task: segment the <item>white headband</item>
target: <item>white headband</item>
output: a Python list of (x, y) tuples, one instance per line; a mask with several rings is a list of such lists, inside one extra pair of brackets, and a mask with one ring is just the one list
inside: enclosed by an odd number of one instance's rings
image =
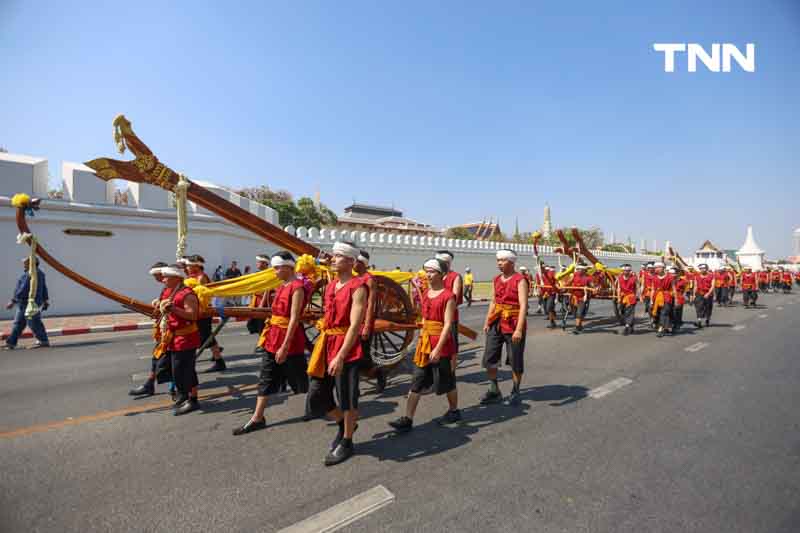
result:
[(423, 266), (424, 269), (431, 269), (435, 270), (440, 273), (442, 272), (442, 267), (437, 258), (433, 259), (430, 259), (425, 262)]
[(503, 249), (496, 252), (496, 259), (501, 260), (509, 260), (516, 263), (517, 257), (516, 253), (512, 250)]
[(168, 266), (160, 269), (163, 276), (170, 277), (176, 277), (185, 278), (185, 272), (176, 268), (172, 266)]
[(204, 266), (204, 263), (198, 261), (196, 262), (186, 259), (182, 261), (182, 264), (189, 266)]
[(333, 253), (354, 259), (354, 260), (358, 258), (360, 254), (360, 250), (352, 245), (340, 241), (336, 241), (333, 246)]
[(282, 266), (288, 266), (295, 267), (295, 261), (291, 259), (287, 259), (277, 255), (271, 258), (270, 263), (271, 267), (276, 268)]
[(152, 275), (157, 275), (162, 274), (163, 276), (163, 267), (155, 267), (157, 268), (152, 268), (149, 270), (149, 274)]
[(357, 261), (362, 263), (365, 265), (369, 265), (369, 260), (365, 257), (363, 255), (359, 254), (357, 258)]
[(665, 266), (664, 263), (660, 262), (656, 262), (653, 266), (655, 267), (653, 268), (663, 268)]
[(529, 269), (525, 266), (520, 266), (520, 270), (525, 271), (526, 271)]
[(183, 257), (179, 259), (177, 259), (176, 264), (186, 264), (189, 262), (187, 258)]
[(436, 253), (434, 257), (439, 260), (444, 261), (448, 264), (452, 262), (453, 258), (452, 254), (446, 253)]
[(257, 255), (256, 257), (256, 261), (264, 262), (266, 263), (270, 263), (271, 261), (269, 257), (261, 255)]
[(576, 265), (575, 269), (578, 270), (583, 270), (587, 269), (587, 266), (585, 265)]

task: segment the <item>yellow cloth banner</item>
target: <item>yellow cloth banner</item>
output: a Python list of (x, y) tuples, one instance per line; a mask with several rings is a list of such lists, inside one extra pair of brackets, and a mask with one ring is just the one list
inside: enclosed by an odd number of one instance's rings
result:
[(417, 345), (413, 361), (420, 368), (427, 366), (430, 362), (429, 356), (433, 349), (429, 336), (440, 336), (443, 330), (443, 322), (428, 320), (423, 320), (421, 327), (421, 333)]
[(263, 347), (267, 337), (267, 335), (271, 327), (277, 327), (283, 329), (288, 329), (290, 319), (287, 317), (272, 315), (269, 320), (265, 325), (261, 332), (258, 340), (257, 345)]
[(326, 345), (327, 336), (346, 335), (348, 327), (326, 328), (324, 318), (317, 321), (316, 326), (319, 332), (319, 335), (315, 343), (307, 368), (307, 375), (320, 379), (324, 377), (327, 368)]

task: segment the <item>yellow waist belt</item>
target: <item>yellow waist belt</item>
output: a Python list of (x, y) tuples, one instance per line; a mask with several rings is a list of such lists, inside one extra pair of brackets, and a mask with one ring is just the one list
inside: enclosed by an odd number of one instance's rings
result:
[(651, 305), (651, 313), (654, 318), (660, 309), (664, 306), (665, 300), (665, 296), (664, 298), (665, 291), (659, 290), (655, 293), (655, 298)]
[(413, 361), (420, 368), (427, 366), (431, 362), (429, 357), (433, 348), (430, 339), (431, 336), (440, 336), (443, 330), (443, 322), (428, 320), (423, 320), (421, 324), (421, 333), (417, 345)]
[(168, 348), (175, 336), (184, 336), (198, 331), (198, 327), (194, 321), (188, 325), (173, 331), (168, 329), (161, 337), (160, 341), (154, 348), (152, 354), (154, 358), (159, 359), (168, 349)]
[(272, 315), (269, 320), (265, 325), (260, 334), (257, 345), (263, 347), (267, 337), (269, 329), (274, 326), (283, 329), (288, 329), (289, 323), (289, 318), (287, 317)]
[(493, 310), (489, 318), (488, 322), (490, 325), (500, 318), (504, 319), (517, 318), (520, 314), (520, 308), (518, 305), (506, 304), (501, 304), (495, 303)]
[(627, 293), (622, 296), (622, 302), (623, 304), (628, 306), (633, 305), (636, 303), (636, 295), (632, 293)]
[(327, 364), (326, 357), (326, 342), (328, 337), (333, 336), (342, 336), (347, 334), (348, 326), (343, 327), (325, 328), (324, 319), (317, 321), (316, 326), (320, 333), (316, 341), (308, 364), (307, 373), (309, 376), (321, 379), (325, 374)]

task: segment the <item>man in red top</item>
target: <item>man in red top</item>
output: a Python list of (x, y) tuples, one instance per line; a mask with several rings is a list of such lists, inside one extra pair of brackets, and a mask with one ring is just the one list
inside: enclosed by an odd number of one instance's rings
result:
[(720, 306), (726, 306), (727, 302), (728, 286), (729, 280), (726, 268), (724, 266), (720, 266), (713, 275), (714, 277), (715, 301)]
[[(268, 303), (267, 298), (269, 290), (251, 295), (250, 300), (249, 307), (254, 308), (258, 308), (267, 307)], [(252, 334), (260, 334), (265, 325), (265, 320), (257, 318), (249, 318), (246, 324), (248, 331)], [(270, 258), (269, 254), (256, 255), (256, 268), (259, 272), (270, 268)], [(263, 354), (263, 348), (256, 346), (255, 353)]]
[(644, 303), (645, 312), (649, 317), (651, 304), (650, 300), (650, 296), (652, 285), (652, 279), (654, 272), (653, 262), (648, 262), (645, 266), (644, 270), (640, 271), (639, 276), (639, 281), (640, 297)]
[(432, 388), (437, 395), (447, 394), (449, 409), (438, 421), (442, 425), (457, 422), (461, 420), (455, 383), (455, 377), (448, 359), (455, 355), (456, 350), (450, 330), (453, 326), (456, 308), (455, 295), (443, 285), (443, 273), (447, 270), (444, 262), (434, 258), (425, 262), (423, 267), (430, 287), (422, 297), (422, 308), (423, 326), (414, 359), (415, 364), (411, 388), (407, 399), (405, 415), (388, 424), (400, 432), (407, 432), (413, 429), (413, 418), (417, 408), (422, 391)]
[(798, 285), (800, 285), (800, 271), (799, 271), (795, 273), (795, 283)]
[(537, 273), (537, 280), (539, 287), (539, 292), (543, 305), (544, 309), (549, 321), (548, 329), (554, 329), (557, 327), (555, 322), (556, 314), (557, 285), (554, 268), (546, 265), (542, 264), (541, 269), (541, 275)]
[(780, 267), (776, 267), (772, 269), (771, 276), (771, 288), (772, 292), (776, 292), (779, 290), (781, 283), (782, 275)]
[(788, 294), (791, 293), (792, 285), (792, 275), (790, 271), (785, 269), (781, 268), (781, 278), (783, 290), (784, 294)]
[(528, 297), (527, 280), (520, 274), (514, 270), (518, 255), (512, 250), (503, 249), (496, 252), (497, 265), (501, 273), (493, 279), (493, 292), (483, 329), (486, 335), (483, 363), (490, 383), (489, 389), (481, 399), (482, 404), (496, 403), (503, 400), (497, 381), (497, 369), (500, 364), (503, 347), (506, 346), (506, 361), (511, 363), (513, 384), (512, 392), (506, 401), (506, 405), (512, 406), (520, 404), (520, 386), (524, 368), (524, 359)]
[(694, 292), (694, 300), (697, 319), (696, 325), (699, 330), (703, 327), (702, 322), (705, 319), (705, 325), (709, 327), (711, 315), (713, 311), (714, 295), (714, 275), (710, 273), (706, 264), (698, 264), (699, 272), (695, 277)]
[(757, 273), (758, 285), (759, 291), (763, 293), (767, 293), (769, 286), (769, 274), (767, 270), (763, 269)]
[(665, 332), (670, 332), (672, 308), (675, 298), (675, 289), (672, 276), (665, 271), (665, 264), (658, 262), (654, 264), (655, 270), (655, 275), (652, 280), (651, 297), (651, 314), (654, 320), (658, 320), (658, 328), (657, 337), (663, 337)]
[(682, 327), (683, 323), (683, 311), (686, 300), (687, 291), (690, 285), (688, 277), (677, 267), (670, 267), (669, 272), (673, 279), (675, 294), (675, 298), (672, 311), (672, 333), (676, 335)]
[[(196, 279), (201, 286), (210, 283), (210, 278), (204, 273), (204, 258), (199, 255), (191, 255), (183, 258), (183, 263), (188, 278)], [(214, 337), (208, 346), (212, 352), (212, 365), (202, 372), (205, 373), (223, 371), (227, 368), (222, 355), (223, 348), (221, 348)], [(200, 335), (201, 347), (212, 334), (212, 316), (207, 316), (197, 320), (197, 325)]]
[(755, 273), (753, 273), (751, 267), (745, 265), (741, 278), (741, 287), (743, 298), (743, 303), (745, 308), (751, 307), (755, 307), (758, 296), (757, 285), (757, 277)]
[(521, 265), (519, 270), (525, 279), (528, 285), (529, 289), (529, 293), (528, 298), (532, 295), (534, 288), (533, 279), (527, 267)]
[[(352, 243), (339, 241), (334, 244), (331, 268), (337, 277), (328, 283), (324, 296), (325, 313), (320, 334), (317, 339), (308, 369), (311, 380), (308, 396), (308, 404), (313, 414), (320, 415), (324, 414), (337, 422), (339, 429), (324, 462), (327, 467), (338, 464), (348, 459), (354, 453), (353, 436), (358, 418), (359, 378), (360, 360), (363, 354), (360, 339), (367, 307), (368, 290), (362, 277), (353, 275), (353, 268), (360, 252)], [(335, 402), (332, 394), (336, 388), (339, 406)]]
[(370, 256), (368, 252), (360, 249), (360, 253), (355, 263), (354, 269), (357, 275), (364, 279), (368, 290), (368, 295), (367, 308), (363, 327), (360, 335), (363, 355), (361, 360), (362, 368), (362, 375), (367, 377), (376, 379), (376, 384), (375, 391), (377, 395), (384, 391), (386, 384), (386, 375), (381, 366), (376, 364), (371, 356), (371, 347), (377, 300), (377, 284), (373, 276), (368, 272), (368, 268)]
[(181, 265), (175, 264), (160, 269), (168, 292), (158, 301), (158, 309), (162, 317), (160, 321), (161, 333), (160, 349), (169, 354), (172, 364), (172, 373), (177, 391), (177, 399), (174, 404), (176, 417), (199, 409), (197, 392), (198, 380), (195, 367), (196, 351), (200, 344), (200, 334), (196, 323), (199, 313), (199, 302), (192, 289), (183, 285), (185, 273)]
[(734, 306), (734, 299), (738, 280), (736, 271), (734, 270), (732, 266), (728, 266), (727, 269), (728, 280), (727, 289), (728, 287), (727, 296), (727, 306)]
[(624, 337), (628, 335), (634, 330), (635, 316), (635, 308), (637, 301), (638, 288), (637, 285), (637, 278), (632, 272), (632, 266), (625, 263), (622, 267), (622, 273), (615, 279), (616, 287), (616, 292), (618, 300), (618, 306), (620, 311), (621, 323), (624, 326), (623, 333)]
[(270, 264), (282, 283), (275, 291), (275, 297), (271, 307), (272, 315), (261, 334), (258, 345), (264, 349), (258, 387), (256, 407), (250, 419), (243, 425), (233, 430), (233, 435), (241, 435), (266, 428), (264, 412), (268, 402), (268, 395), (279, 393), (283, 381), (288, 382), (295, 394), (308, 392), (308, 378), (306, 373), (305, 348), (305, 337), (301, 323), (301, 317), (309, 296), (302, 281), (294, 273), (295, 260), (291, 253), (282, 250), (271, 257)]
[(590, 293), (593, 283), (593, 278), (586, 273), (587, 266), (579, 264), (575, 266), (575, 271), (569, 284), (572, 287), (571, 292), (571, 308), (574, 312), (576, 320), (576, 326), (572, 333), (577, 335), (583, 331), (583, 323), (588, 310), (590, 298)]
[[(460, 275), (452, 269), (452, 264), (454, 256), (449, 250), (441, 250), (435, 253), (435, 258), (445, 263), (447, 271), (444, 274), (443, 283), (445, 288), (449, 290), (455, 295), (457, 308), (463, 303), (463, 281)], [(458, 330), (459, 314), (456, 309), (455, 326), (451, 332), (456, 349), (458, 353), (458, 341), (459, 343)], [(456, 355), (450, 358), (453, 372), (455, 373), (457, 365), (457, 353)]]
[[(129, 391), (129, 395), (134, 396), (150, 396), (155, 394), (155, 384), (169, 382), (170, 393), (174, 396), (174, 385), (172, 382), (172, 364), (170, 356), (166, 353), (157, 358), (154, 356), (151, 360), (151, 369), (147, 380), (141, 385)], [(164, 279), (161, 272), (162, 268), (169, 266), (164, 262), (157, 262), (150, 267), (149, 273), (161, 287), (159, 298), (153, 301), (153, 305), (157, 310), (157, 306), (160, 300), (167, 297), (168, 291), (164, 285)]]

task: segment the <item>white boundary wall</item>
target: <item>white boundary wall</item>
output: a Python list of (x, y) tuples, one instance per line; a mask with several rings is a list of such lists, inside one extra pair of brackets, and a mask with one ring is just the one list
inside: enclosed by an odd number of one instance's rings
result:
[[(148, 185), (130, 184), (134, 205), (127, 207), (113, 205), (113, 186), (104, 183), (83, 165), (64, 162), (62, 172), (68, 195), (66, 200), (43, 200), (41, 208), (29, 221), (32, 231), (47, 250), (71, 269), (117, 292), (148, 302), (155, 296), (157, 288), (147, 273), (148, 266), (159, 260), (170, 262), (175, 258), (176, 218), (167, 192)], [(533, 268), (533, 245), (527, 245), (402, 235), (287, 227), (287, 231), (327, 251), (337, 239), (351, 240), (370, 253), (372, 263), (382, 270), (399, 268), (416, 270), (439, 249), (448, 249), (455, 254), (454, 268), (460, 272), (470, 265), (478, 281), (489, 280), (497, 273), (495, 253), (498, 248), (513, 248), (521, 257), (519, 264)], [(0, 153), (0, 244), (5, 250), (0, 259), (0, 291), (0, 301), (8, 301), (22, 269), (20, 260), (27, 255), (28, 247), (16, 244), (15, 209), (9, 205), (13, 194), (23, 192), (33, 196), (46, 197), (48, 172), (46, 159)], [(255, 254), (277, 252), (276, 246), (190, 203), (187, 253), (199, 253), (205, 257), (209, 276), (218, 264), (225, 268), (236, 259), (241, 268), (255, 264)], [(43, 264), (52, 301), (51, 315), (110, 312), (122, 310), (118, 305), (90, 292)], [(200, 182), (212, 191), (276, 225), (278, 215), (270, 208), (250, 201), (212, 184)], [(655, 257), (596, 251), (597, 257), (611, 267), (627, 262), (636, 266)], [(66, 229), (111, 231), (111, 237), (66, 235)], [(540, 247), (543, 260), (556, 265), (558, 258), (549, 247)], [(11, 318), (12, 311), (1, 310), (0, 317)], [(568, 264), (572, 259), (562, 256), (563, 263)]]

